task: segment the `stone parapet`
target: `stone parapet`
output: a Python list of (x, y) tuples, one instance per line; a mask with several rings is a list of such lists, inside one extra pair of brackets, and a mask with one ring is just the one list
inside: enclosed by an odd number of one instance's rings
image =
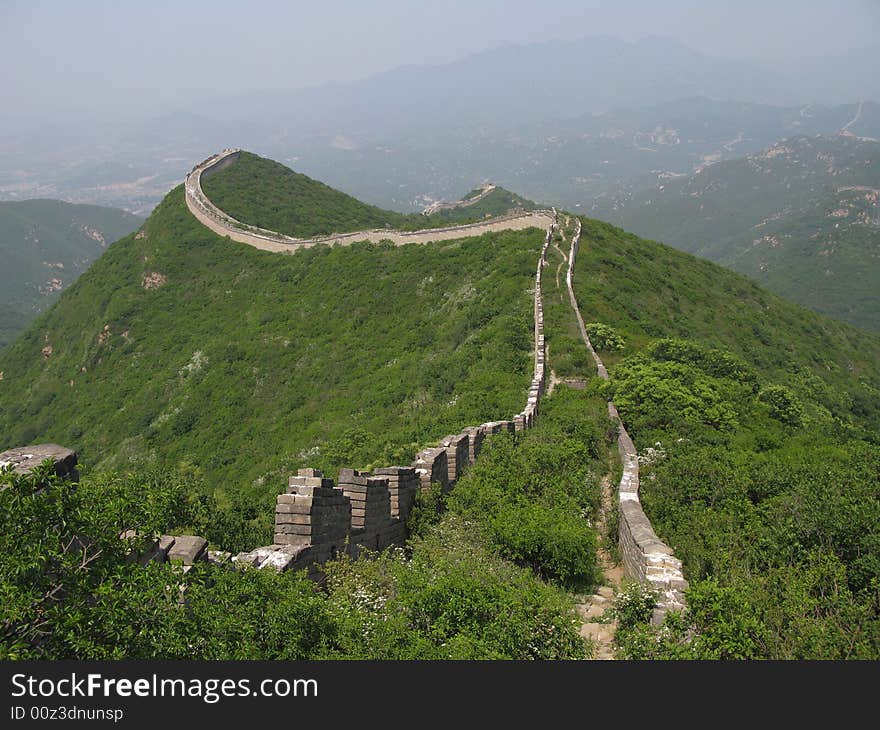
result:
[[(659, 598), (651, 621), (658, 625), (669, 611), (680, 611), (686, 608), (684, 594), (689, 585), (683, 576), (681, 561), (675, 558), (672, 550), (656, 534), (640, 503), (638, 454), (613, 402), (608, 401), (608, 415), (617, 426), (618, 436), (617, 442), (622, 465), (622, 474), (618, 489), (619, 524), (618, 543), (625, 571), (629, 577), (655, 590)], [(572, 242), (566, 279), (570, 297), (584, 341), (596, 364), (598, 376), (608, 381), (608, 372), (589, 340), (574, 294), (572, 283), (573, 270), (581, 233), (581, 224), (578, 220), (578, 228)]]

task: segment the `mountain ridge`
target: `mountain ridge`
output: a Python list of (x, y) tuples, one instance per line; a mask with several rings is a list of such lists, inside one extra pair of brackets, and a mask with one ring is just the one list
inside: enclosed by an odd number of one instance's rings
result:
[(3, 265), (0, 275), (0, 349), (12, 341), (39, 312), (45, 310), (57, 297), (58, 293), (73, 282), (110, 243), (137, 228), (143, 219), (114, 208), (74, 204), (52, 199), (33, 199), (16, 202), (0, 202), (0, 255)]
[(790, 298), (816, 310), (874, 331), (880, 330), (880, 301), (876, 295), (880, 281), (880, 261), (877, 248), (880, 237), (880, 143), (866, 138), (842, 134), (834, 136), (789, 137), (759, 153), (709, 166), (693, 175), (662, 181), (651, 189), (604, 199), (593, 206), (594, 213), (640, 233), (738, 270)]

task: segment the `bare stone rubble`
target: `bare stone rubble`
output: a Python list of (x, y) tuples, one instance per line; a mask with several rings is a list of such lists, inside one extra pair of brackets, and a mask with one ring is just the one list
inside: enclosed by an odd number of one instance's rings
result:
[(195, 536), (175, 536), (166, 553), (167, 562), (178, 563), (185, 566), (190, 566), (203, 561), (207, 561), (207, 541), (203, 537)]

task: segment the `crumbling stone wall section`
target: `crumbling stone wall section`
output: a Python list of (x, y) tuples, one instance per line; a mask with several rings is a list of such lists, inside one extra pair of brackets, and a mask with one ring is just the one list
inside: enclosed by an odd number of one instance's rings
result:
[[(179, 562), (186, 569), (201, 561), (279, 570), (306, 570), (310, 578), (321, 578), (320, 565), (344, 553), (355, 557), (365, 550), (379, 550), (406, 541), (406, 521), (412, 510), (417, 493), (437, 482), (445, 492), (451, 490), (469, 465), (474, 463), (486, 438), (499, 433), (513, 433), (532, 427), (545, 386), (546, 349), (543, 331), (543, 305), (541, 297), (541, 274), (546, 262), (546, 253), (556, 226), (556, 213), (553, 209), (551, 223), (545, 238), (537, 266), (534, 297), (535, 327), (534, 374), (523, 410), (511, 419), (487, 422), (443, 438), (438, 445), (420, 451), (411, 465), (381, 467), (373, 473), (340, 469), (338, 486), (316, 469), (302, 469), (290, 477), (286, 492), (277, 496), (273, 543), (231, 556), (227, 553), (207, 550), (207, 541), (197, 536), (160, 536), (145, 552), (133, 558), (145, 563), (151, 560)], [(75, 474), (76, 454), (53, 444), (14, 450), (0, 454), (0, 461), (34, 460), (38, 454), (51, 452), (57, 456), (56, 467)], [(228, 150), (196, 166), (187, 180), (187, 198), (189, 202), (191, 176), (215, 171), (235, 158), (240, 151)], [(193, 198), (198, 199), (200, 188), (193, 191)]]
[[(393, 466), (376, 469), (374, 473), (345, 469), (339, 470), (338, 487), (316, 470), (300, 470), (298, 477), (291, 477), (291, 489), (298, 484), (297, 493), (278, 496), (275, 544), (244, 552), (232, 558), (233, 563), (285, 570), (308, 569), (310, 575), (317, 575), (317, 565), (343, 551), (357, 557), (364, 549), (379, 550), (406, 541), (406, 521), (411, 513), (417, 492), (438, 483), (444, 492), (451, 490), (469, 465), (474, 463), (486, 438), (499, 433), (513, 433), (532, 427), (544, 391), (546, 350), (543, 332), (543, 305), (541, 297), (541, 272), (546, 263), (546, 252), (556, 227), (555, 220), (546, 234), (536, 272), (535, 303), (535, 371), (524, 410), (512, 419), (487, 422), (445, 437), (436, 446), (423, 449), (417, 454), (411, 466)], [(327, 519), (318, 509), (315, 492), (301, 493), (306, 489), (323, 490), (325, 506), (331, 491), (336, 491), (344, 504), (333, 519), (336, 526), (332, 532), (314, 527)], [(343, 513), (348, 515), (347, 530), (343, 536)]]
[[(138, 552), (130, 552), (129, 559), (143, 565), (153, 562), (171, 562), (181, 566), (183, 572), (187, 572), (196, 563), (211, 560), (223, 560), (223, 554), (207, 550), (208, 541), (198, 536), (178, 536), (162, 535), (146, 541), (146, 546)], [(0, 453), (0, 467), (12, 468), (13, 473), (25, 475), (30, 473), (45, 462), (50, 461), (53, 473), (61, 478), (75, 483), (79, 482), (78, 455), (74, 450), (54, 444), (40, 444), (12, 449)], [(131, 530), (125, 530), (118, 536), (122, 539), (136, 538), (138, 534)]]
[(388, 485), (390, 500), (390, 513), (392, 518), (398, 518), (405, 523), (408, 518), (414, 504), (417, 492), (420, 488), (420, 480), (414, 467), (392, 466), (375, 469), (375, 476), (385, 477), (388, 481)]
[[(656, 534), (640, 503), (638, 454), (613, 402), (608, 402), (609, 417), (617, 424), (618, 446), (623, 468), (621, 480), (618, 489), (619, 521), (618, 543), (626, 575), (656, 590), (660, 596), (651, 621), (658, 625), (669, 611), (680, 611), (686, 609), (684, 593), (689, 585), (683, 576), (681, 561), (675, 558), (672, 550)], [(607, 370), (590, 342), (573, 292), (572, 281), (573, 270), (581, 233), (581, 224), (579, 220), (577, 231), (572, 241), (566, 278), (571, 302), (577, 318), (583, 339), (596, 364), (598, 375), (605, 380), (609, 379)]]
[(452, 436), (448, 436), (441, 440), (440, 445), (446, 449), (448, 470), (447, 479), (450, 484), (454, 484), (459, 478), (468, 464), (468, 456), (470, 449), (470, 437), (468, 433), (462, 433)]
[(422, 489), (428, 489), (432, 483), (439, 483), (443, 492), (448, 492), (451, 487), (448, 477), (448, 463), (446, 449), (442, 446), (426, 448), (417, 453), (412, 464), (420, 478)]

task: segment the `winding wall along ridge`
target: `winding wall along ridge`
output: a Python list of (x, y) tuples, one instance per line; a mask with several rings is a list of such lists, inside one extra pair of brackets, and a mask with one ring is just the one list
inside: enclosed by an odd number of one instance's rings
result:
[(380, 550), (406, 541), (406, 522), (418, 491), (428, 489), (433, 484), (440, 484), (442, 491), (451, 490), (467, 466), (477, 460), (485, 437), (502, 432), (515, 433), (532, 427), (545, 387), (546, 346), (543, 328), (542, 271), (546, 263), (546, 253), (556, 227), (555, 218), (547, 231), (536, 268), (534, 299), (534, 373), (523, 410), (509, 420), (488, 422), (465, 429), (458, 434), (445, 437), (436, 446), (421, 450), (409, 467), (393, 466), (378, 468), (372, 473), (340, 469), (338, 486), (315, 469), (303, 469), (290, 479), (287, 492), (277, 496), (274, 543), (238, 554), (230, 559), (235, 563), (284, 570), (306, 569), (312, 577), (319, 577), (321, 564), (343, 552), (355, 556), (364, 550)]
[[(466, 467), (477, 459), (485, 437), (502, 432), (514, 433), (532, 427), (545, 387), (546, 346), (543, 329), (542, 270), (546, 263), (546, 253), (556, 226), (555, 219), (548, 228), (537, 264), (534, 297), (534, 373), (523, 410), (508, 420), (487, 422), (442, 439), (437, 446), (420, 451), (410, 466), (388, 466), (371, 473), (341, 468), (337, 485), (316, 469), (303, 469), (289, 479), (287, 490), (276, 498), (274, 543), (234, 555), (221, 551), (208, 551), (206, 539), (198, 536), (162, 536), (152, 541), (144, 552), (134, 557), (142, 563), (174, 561), (182, 564), (184, 571), (197, 562), (207, 561), (234, 566), (250, 566), (281, 571), (305, 569), (311, 578), (321, 578), (320, 565), (343, 553), (355, 556), (366, 550), (378, 550), (405, 542), (407, 519), (419, 490), (438, 483), (445, 492), (453, 487)], [(0, 453), (0, 464), (7, 464), (20, 473), (28, 472), (47, 459), (53, 461), (57, 475), (77, 480), (77, 454), (71, 450), (52, 443), (18, 448)], [(125, 531), (121, 537), (135, 537), (131, 531)]]
[(208, 158), (194, 167), (185, 179), (185, 198), (188, 209), (204, 225), (217, 234), (262, 250), (287, 253), (321, 244), (336, 244), (347, 245), (364, 240), (373, 242), (390, 241), (396, 245), (449, 240), (503, 230), (520, 230), (532, 227), (545, 228), (555, 223), (554, 211), (543, 210), (499, 216), (483, 222), (415, 231), (398, 231), (390, 229), (378, 229), (335, 234), (307, 239), (301, 239), (249, 225), (237, 220), (214, 205), (204, 193), (201, 186), (201, 178), (215, 173), (234, 163), (240, 157), (241, 149), (230, 148)]
[[(668, 611), (682, 611), (685, 607), (684, 592), (689, 585), (683, 576), (681, 561), (675, 558), (672, 550), (656, 534), (640, 503), (639, 494), (640, 485), (639, 476), (638, 453), (621, 419), (613, 401), (608, 401), (608, 412), (618, 429), (618, 446), (623, 468), (621, 479), (618, 489), (619, 521), (618, 543), (626, 575), (656, 590), (660, 597), (651, 620), (659, 625)], [(591, 343), (573, 291), (573, 270), (583, 225), (578, 218), (576, 233), (572, 241), (566, 280), (570, 299), (582, 337), (596, 365), (599, 377), (609, 380), (608, 372)]]
[[(305, 569), (313, 577), (320, 577), (319, 566), (343, 552), (354, 556), (365, 550), (377, 550), (406, 541), (406, 522), (418, 491), (438, 482), (443, 490), (451, 490), (466, 466), (476, 461), (485, 437), (502, 432), (512, 433), (532, 427), (545, 387), (546, 344), (544, 339), (541, 276), (557, 219), (555, 210), (537, 215), (517, 216), (484, 224), (459, 226), (433, 231), (392, 234), (399, 237), (398, 243), (449, 238), (512, 227), (527, 228), (544, 221), (548, 228), (537, 264), (534, 294), (534, 373), (523, 410), (509, 420), (486, 422), (442, 439), (437, 446), (420, 451), (410, 466), (392, 466), (376, 469), (374, 474), (341, 468), (338, 485), (315, 469), (303, 469), (289, 479), (287, 490), (276, 498), (274, 543), (232, 556), (221, 551), (207, 551), (207, 541), (197, 536), (162, 536), (152, 542), (147, 551), (137, 557), (141, 562), (175, 560), (186, 566), (205, 560), (234, 565), (247, 565), (281, 571)], [(188, 207), (198, 219), (214, 231), (259, 248), (289, 252), (305, 245), (362, 240), (373, 232), (357, 233), (321, 239), (301, 240), (254, 228), (247, 234), (229, 227), (238, 224), (213, 206), (201, 192), (200, 175), (208, 170), (217, 170), (235, 161), (241, 151), (232, 149), (210, 157), (186, 176), (186, 198)], [(65, 466), (68, 475), (76, 464), (76, 453), (54, 444), (17, 448), (0, 454), (0, 460), (12, 463), (18, 471), (28, 471), (45, 457)], [(375, 240), (388, 239), (389, 231), (379, 231)]]

